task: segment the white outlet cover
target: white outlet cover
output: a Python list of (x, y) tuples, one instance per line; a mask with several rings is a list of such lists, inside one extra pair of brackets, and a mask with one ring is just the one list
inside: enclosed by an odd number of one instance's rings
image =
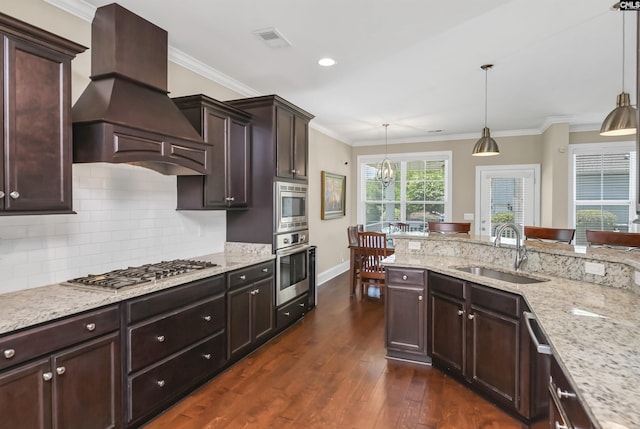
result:
[(585, 262), (585, 271), (586, 273), (595, 275), (604, 276), (605, 274), (605, 268), (604, 264), (591, 262)]
[(409, 241), (408, 244), (408, 249), (413, 250), (420, 250), (421, 246), (421, 243), (418, 241)]
[(466, 220), (474, 220), (474, 214), (472, 213), (464, 213), (463, 215), (463, 219)]

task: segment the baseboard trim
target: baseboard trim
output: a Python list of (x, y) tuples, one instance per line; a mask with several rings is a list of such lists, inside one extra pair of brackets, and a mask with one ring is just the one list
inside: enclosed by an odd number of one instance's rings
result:
[(349, 261), (346, 261), (333, 267), (328, 270), (318, 274), (317, 282), (318, 281), (317, 285), (320, 286), (328, 281), (349, 270), (350, 266), (349, 265)]

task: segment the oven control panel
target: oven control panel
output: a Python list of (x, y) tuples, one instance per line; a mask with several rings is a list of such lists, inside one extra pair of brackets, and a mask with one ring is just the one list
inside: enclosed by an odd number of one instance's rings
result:
[(297, 232), (289, 233), (285, 233), (276, 235), (276, 250), (278, 250), (292, 246), (306, 244), (309, 242), (309, 235), (308, 230), (302, 230)]

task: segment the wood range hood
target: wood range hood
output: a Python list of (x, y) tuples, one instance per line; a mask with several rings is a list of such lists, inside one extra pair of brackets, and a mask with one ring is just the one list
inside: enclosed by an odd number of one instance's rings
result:
[(168, 35), (166, 31), (136, 15), (116, 3), (97, 8), (92, 24), (91, 59), (91, 81), (72, 108), (73, 126), (73, 161), (77, 163), (103, 162), (132, 164), (150, 168), (163, 174), (174, 175), (203, 175), (211, 173), (211, 162), (212, 145), (204, 141), (167, 95)]

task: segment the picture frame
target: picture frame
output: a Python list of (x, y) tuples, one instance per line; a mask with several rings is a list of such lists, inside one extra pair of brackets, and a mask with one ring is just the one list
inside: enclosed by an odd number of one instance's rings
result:
[(325, 220), (338, 218), (346, 216), (346, 176), (332, 173), (325, 171), (321, 171), (321, 219)]

